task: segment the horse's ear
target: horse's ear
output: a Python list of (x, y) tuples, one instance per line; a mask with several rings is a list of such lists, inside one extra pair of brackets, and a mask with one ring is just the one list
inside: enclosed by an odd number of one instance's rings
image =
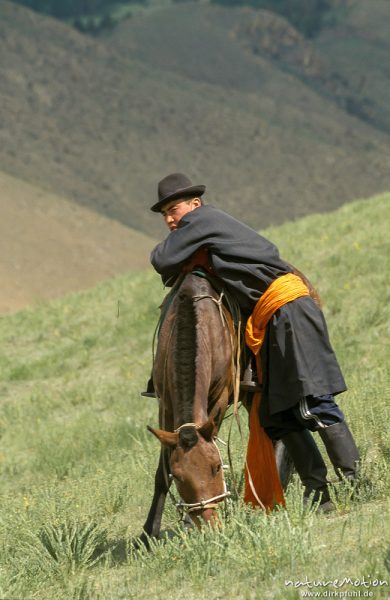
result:
[(147, 425), (148, 430), (155, 435), (164, 446), (173, 447), (178, 445), (179, 438), (179, 434), (175, 432), (170, 432), (158, 429), (155, 429)]
[(216, 436), (218, 428), (213, 418), (213, 417), (210, 416), (208, 420), (199, 428), (199, 432), (206, 441), (210, 441)]

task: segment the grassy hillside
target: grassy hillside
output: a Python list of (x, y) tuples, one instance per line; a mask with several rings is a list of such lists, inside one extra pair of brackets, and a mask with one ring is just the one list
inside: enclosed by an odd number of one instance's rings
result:
[[(385, 541), (388, 536), (389, 452), (388, 378), (389, 352), (388, 224), (390, 199), (388, 194), (348, 205), (329, 215), (316, 215), (264, 232), (279, 245), (283, 255), (308, 274), (322, 295), (332, 339), (350, 389), (340, 399), (363, 458), (361, 482), (353, 497), (345, 486), (340, 488), (336, 513), (323, 517), (303, 510), (300, 486), (296, 482), (288, 492), (288, 509), (268, 516), (244, 508), (236, 498), (220, 532), (184, 534), (177, 527), (177, 514), (168, 502), (163, 525), (176, 533), (169, 542), (155, 547), (153, 554), (133, 553), (130, 540), (140, 532), (151, 496), (159, 443), (146, 432), (146, 424), (157, 424), (156, 402), (138, 396), (150, 370), (152, 337), (163, 292), (159, 279), (153, 272), (118, 277), (90, 290), (0, 319), (0, 470), (2, 482), (0, 509), (0, 597), (48, 600), (80, 599), (177, 598), (260, 598), (299, 599), (301, 589), (285, 585), (285, 581), (361, 579), (390, 581)], [(242, 447), (235, 429), (232, 448), (237, 469), (242, 463)], [(387, 598), (388, 586), (370, 586), (375, 598)], [(350, 583), (337, 588), (328, 586), (326, 590), (357, 591)], [(226, 437), (228, 426), (223, 424), (222, 437)]]
[[(167, 173), (182, 169), (194, 180), (208, 185), (209, 200), (258, 227), (278, 223), (313, 212), (332, 210), (348, 200), (388, 189), (390, 181), (387, 157), (389, 142), (387, 135), (351, 116), (265, 56), (253, 57), (232, 34), (232, 14), (228, 9), (187, 3), (153, 13), (160, 21), (159, 37), (144, 35), (156, 55), (152, 66), (142, 53), (134, 33), (127, 51), (111, 42), (85, 37), (64, 24), (4, 0), (0, 4), (0, 35), (3, 43), (0, 58), (0, 161), (2, 170), (66, 197), (147, 233), (162, 234), (161, 222), (147, 210), (156, 196), (156, 182)], [(182, 56), (208, 76), (199, 79), (189, 78), (174, 63), (161, 67), (156, 57), (171, 46), (173, 37), (180, 40)], [(146, 32), (148, 25), (134, 18), (130, 21)], [(175, 36), (170, 35), (174, 21)]]
[(55, 194), (46, 192), (0, 171), (0, 253), (3, 259), (0, 265), (0, 312), (15, 311), (29, 304), (61, 296), (67, 293), (89, 287), (116, 274), (149, 266), (149, 253), (155, 243), (151, 238), (89, 209), (77, 205)]

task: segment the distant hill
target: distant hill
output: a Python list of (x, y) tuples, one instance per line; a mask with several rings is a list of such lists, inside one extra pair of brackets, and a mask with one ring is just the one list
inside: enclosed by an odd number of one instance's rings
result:
[(92, 286), (102, 280), (127, 271), (146, 268), (153, 240), (113, 220), (70, 202), (59, 196), (52, 194), (0, 172), (0, 254), (2, 258), (0, 265), (0, 313), (14, 311), (30, 304), (61, 296), (67, 293)]
[[(128, 20), (112, 37), (98, 40), (81, 35), (69, 26), (4, 0), (0, 5), (0, 35), (3, 43), (0, 58), (0, 169), (150, 234), (161, 236), (164, 231), (159, 219), (147, 209), (155, 199), (157, 181), (169, 172), (182, 169), (195, 181), (207, 184), (207, 199), (258, 228), (292, 219), (311, 212), (327, 211), (358, 196), (365, 196), (390, 188), (390, 171), (388, 163), (389, 136), (345, 111), (269, 56), (251, 53), (237, 34), (237, 19), (231, 9), (203, 4), (185, 3)], [(245, 20), (247, 12), (234, 9)]]
[(315, 41), (316, 48), (326, 57), (331, 67), (339, 73), (343, 78), (348, 80), (358, 96), (370, 100), (368, 111), (372, 123), (390, 132), (390, 3), (386, 0), (354, 0), (337, 24), (324, 30)]
[[(297, 94), (292, 82), (284, 78), (282, 74), (290, 74), (297, 80), (324, 97), (327, 102), (333, 102), (348, 113), (390, 132), (386, 117), (382, 118), (382, 106), (368, 89), (362, 92), (361, 85), (344, 70), (338, 72), (337, 58), (322, 51), (322, 46), (315, 40), (308, 41), (284, 18), (272, 12), (248, 8), (212, 6), (196, 3), (186, 3), (183, 7), (172, 6), (164, 10), (147, 12), (125, 21), (105, 36), (110, 44), (118, 47), (121, 53), (139, 57), (148, 64), (163, 70), (171, 70), (197, 81), (204, 81), (247, 92), (266, 93), (270, 92), (269, 79), (276, 87), (291, 88), (292, 104)], [(354, 0), (353, 8), (337, 20), (345, 28), (347, 21), (357, 10), (356, 2), (361, 0)], [(385, 18), (386, 11), (376, 7), (377, 0), (373, 0), (370, 10), (376, 15), (376, 20)], [(327, 28), (325, 36), (333, 32), (339, 38), (340, 25)], [(172, 23), (175, 23), (175, 36), (170, 35)], [(370, 41), (377, 41), (375, 29)], [(390, 20), (390, 4), (387, 9), (387, 15)], [(339, 52), (343, 57), (343, 49), (340, 43)], [(390, 42), (387, 51), (390, 58)], [(375, 20), (371, 14), (371, 22)]]

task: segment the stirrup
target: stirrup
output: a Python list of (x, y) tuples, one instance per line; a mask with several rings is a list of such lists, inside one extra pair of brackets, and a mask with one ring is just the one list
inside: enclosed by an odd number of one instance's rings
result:
[(259, 384), (253, 381), (246, 381), (244, 380), (240, 382), (240, 390), (245, 392), (254, 393), (262, 391), (262, 386)]
[(250, 361), (244, 372), (243, 379), (240, 383), (240, 390), (247, 392), (254, 393), (258, 392), (262, 390), (262, 386), (254, 380), (252, 367)]

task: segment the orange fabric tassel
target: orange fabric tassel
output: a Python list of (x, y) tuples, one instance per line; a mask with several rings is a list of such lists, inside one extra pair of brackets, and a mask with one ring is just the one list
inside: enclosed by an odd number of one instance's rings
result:
[(261, 425), (259, 419), (259, 408), (261, 397), (260, 392), (254, 395), (250, 412), (249, 423), (250, 431), (247, 449), (245, 469), (245, 479), (244, 502), (270, 510), (277, 504), (285, 506), (283, 491), (276, 465), (274, 450), (272, 442)]
[(257, 303), (252, 313), (247, 322), (245, 335), (246, 343), (255, 355), (258, 354), (263, 343), (267, 324), (274, 313), (285, 304), (303, 296), (309, 296), (310, 293), (307, 287), (300, 277), (291, 273), (289, 273), (274, 280), (270, 285)]
[[(249, 429), (250, 427), (245, 468), (245, 482), (244, 501), (255, 506), (261, 506), (267, 510), (272, 509), (276, 504), (285, 505), (283, 491), (277, 470), (274, 451), (272, 442), (261, 425), (259, 419), (259, 409), (261, 398), (261, 393), (256, 393), (253, 399), (250, 414)], [(260, 355), (260, 350), (265, 337), (266, 327), (273, 314), (285, 304), (300, 297), (310, 295), (307, 287), (299, 276), (289, 273), (274, 280), (267, 289), (256, 305), (247, 323), (245, 335), (246, 343), (256, 356), (258, 380), (260, 384), (262, 379)]]

